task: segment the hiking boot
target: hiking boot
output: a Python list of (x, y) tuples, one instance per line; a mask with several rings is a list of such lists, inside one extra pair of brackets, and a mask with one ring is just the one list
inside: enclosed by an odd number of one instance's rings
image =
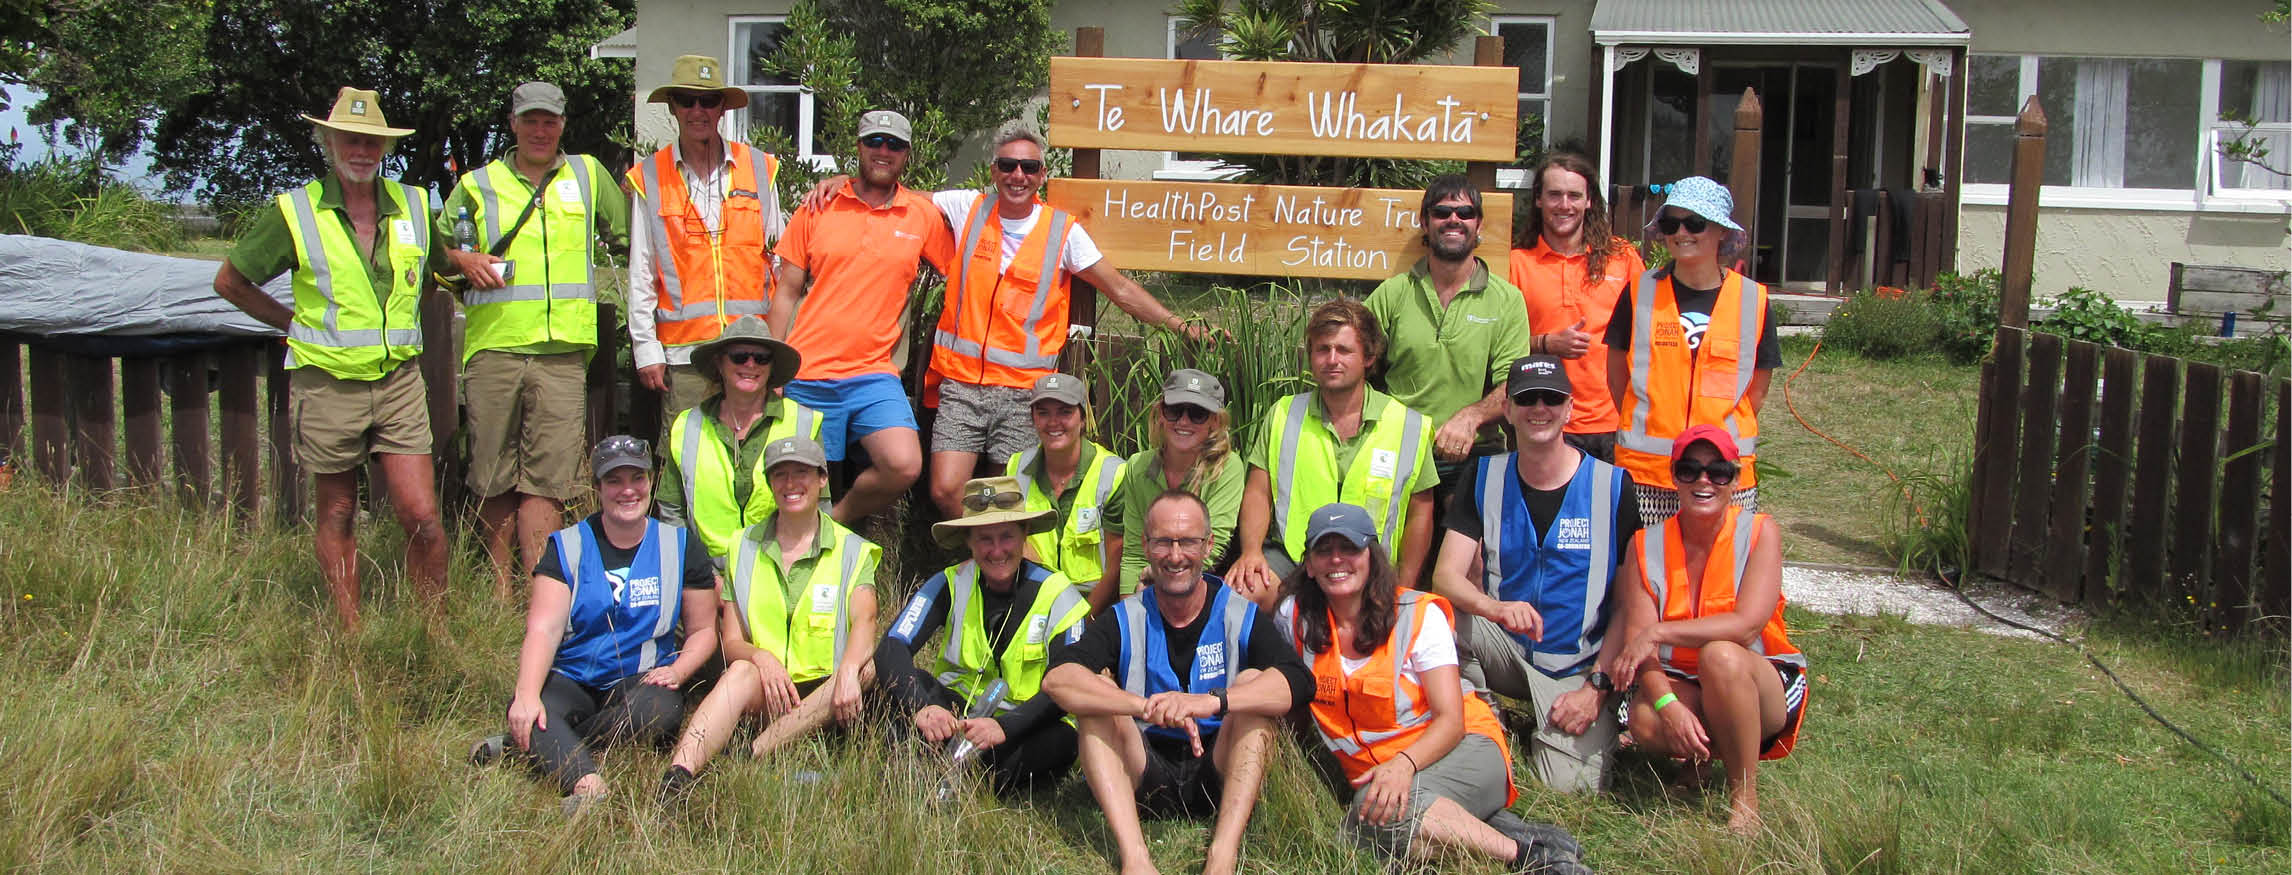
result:
[(697, 775), (680, 765), (672, 765), (664, 772), (656, 793), (656, 802), (664, 808), (672, 808), (682, 803), (690, 796), (697, 779)]
[(474, 766), (485, 766), (502, 759), (507, 753), (509, 746), (509, 739), (506, 734), (488, 736), (480, 740), (471, 748), (468, 759), (469, 763)]
[(1554, 875), (1574, 875), (1591, 871), (1580, 862), (1582, 846), (1565, 830), (1555, 825), (1528, 822), (1506, 808), (1487, 820), (1490, 827), (1514, 840), (1519, 848), (1511, 864), (1516, 873), (1550, 873)]

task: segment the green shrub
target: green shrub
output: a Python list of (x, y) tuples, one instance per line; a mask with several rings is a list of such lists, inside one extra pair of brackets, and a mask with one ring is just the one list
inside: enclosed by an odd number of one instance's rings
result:
[(122, 249), (151, 250), (178, 247), (185, 236), (169, 205), (153, 201), (131, 186), (110, 177), (98, 163), (55, 157), (22, 164), (14, 162), (15, 150), (0, 151), (0, 232), (36, 235)]
[(2200, 320), (2185, 322), (2179, 325), (2150, 327), (2143, 336), (2141, 350), (2148, 353), (2216, 364), (2223, 368), (2281, 375), (2281, 371), (2292, 358), (2292, 337), (2280, 331), (2257, 336), (2220, 338), (2214, 336), (2216, 326)]
[(2081, 287), (2073, 287), (2047, 302), (2054, 312), (2038, 326), (2038, 330), (2068, 338), (2099, 344), (2141, 349), (2149, 328), (2136, 317), (2105, 294)]
[(1886, 296), (1865, 290), (1848, 299), (1833, 312), (1822, 333), (1825, 346), (1855, 352), (1872, 360), (1890, 360), (1931, 350), (1940, 337), (1941, 326), (1924, 295)]
[(1927, 295), (1929, 309), (1938, 323), (1937, 343), (1953, 363), (1964, 364), (1979, 360), (1990, 350), (2000, 318), (2001, 274), (1995, 269), (1983, 269), (1969, 276), (1947, 271), (1937, 276), (1934, 287)]

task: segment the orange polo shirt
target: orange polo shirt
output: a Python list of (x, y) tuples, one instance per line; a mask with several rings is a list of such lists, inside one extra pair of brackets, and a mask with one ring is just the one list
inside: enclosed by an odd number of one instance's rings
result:
[(921, 262), (927, 261), (944, 274), (952, 273), (955, 246), (948, 224), (929, 197), (901, 186), (882, 208), (871, 207), (846, 184), (822, 210), (800, 209), (792, 216), (774, 252), (783, 261), (807, 271), (810, 286), (786, 341), (802, 354), (797, 380), (833, 380), (872, 374), (897, 374), (890, 357), (901, 337), (901, 316)]
[(1581, 358), (1563, 361), (1573, 387), (1573, 408), (1565, 432), (1573, 433), (1614, 432), (1619, 426), (1619, 415), (1608, 392), (1605, 332), (1620, 294), (1646, 270), (1637, 249), (1617, 237), (1598, 281), (1586, 283), (1587, 257), (1581, 254), (1566, 257), (1548, 248), (1541, 239), (1532, 249), (1512, 249), (1508, 279), (1522, 290), (1526, 302), (1531, 330), (1535, 335), (1556, 332), (1583, 321), (1582, 330), (1592, 335), (1588, 352)]

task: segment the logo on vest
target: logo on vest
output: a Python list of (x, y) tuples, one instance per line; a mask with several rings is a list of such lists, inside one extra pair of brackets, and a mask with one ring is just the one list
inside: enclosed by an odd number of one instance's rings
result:
[(397, 241), (400, 245), (409, 246), (416, 245), (416, 235), (414, 226), (411, 220), (400, 219), (394, 221), (393, 227)]
[(1030, 619), (1029, 625), (1024, 639), (1026, 644), (1033, 645), (1044, 643), (1050, 618), (1039, 616)]
[(1372, 449), (1370, 457), (1369, 477), (1380, 479), (1391, 479), (1395, 477), (1398, 463), (1397, 453), (1391, 450), (1383, 449)]
[(1591, 521), (1585, 518), (1561, 518), (1556, 521), (1555, 542), (1556, 548), (1566, 550), (1589, 550), (1591, 546)]
[(1074, 515), (1074, 528), (1077, 533), (1083, 533), (1096, 531), (1099, 523), (1099, 509), (1094, 507), (1075, 508)]
[(632, 608), (658, 606), (661, 601), (661, 582), (658, 576), (631, 579), (627, 581), (627, 605)]
[(922, 620), (929, 606), (930, 600), (927, 593), (919, 593), (910, 599), (905, 608), (901, 613), (893, 629), (893, 635), (913, 643), (912, 638), (919, 629)]
[(1315, 699), (1318, 704), (1333, 705), (1337, 704), (1341, 697), (1341, 686), (1337, 678), (1321, 675), (1316, 675), (1316, 688)]
[(836, 602), (837, 588), (834, 584), (824, 583), (812, 586), (812, 610), (816, 613), (828, 613), (833, 612)]
[(1199, 645), (1196, 650), (1195, 676), (1207, 680), (1221, 679), (1226, 672), (1227, 655), (1224, 649), (1224, 643), (1220, 641)]

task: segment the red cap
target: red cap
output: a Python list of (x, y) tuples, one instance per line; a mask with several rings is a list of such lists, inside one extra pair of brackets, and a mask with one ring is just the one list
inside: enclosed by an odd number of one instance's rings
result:
[(1685, 429), (1672, 443), (1671, 459), (1675, 461), (1681, 458), (1690, 445), (1699, 441), (1708, 441), (1725, 461), (1735, 461), (1739, 459), (1740, 453), (1732, 437), (1723, 429), (1718, 426), (1709, 424), (1698, 424)]

